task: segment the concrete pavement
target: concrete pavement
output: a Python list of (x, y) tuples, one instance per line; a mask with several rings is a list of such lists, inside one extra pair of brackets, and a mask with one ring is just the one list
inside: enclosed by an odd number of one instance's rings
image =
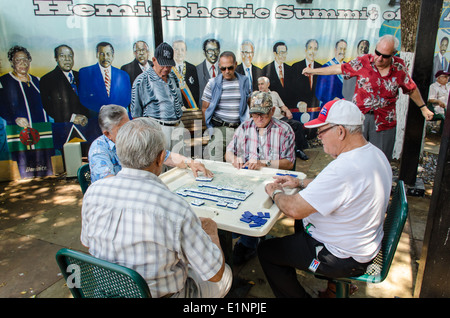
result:
[[(55, 254), (61, 248), (66, 247), (86, 252), (79, 239), (81, 224), (80, 214), (82, 201), (82, 194), (77, 180), (54, 177), (49, 177), (0, 183), (0, 298), (70, 298), (71, 294), (66, 286), (55, 260)], [(425, 197), (416, 197), (408, 196), (410, 214), (388, 277), (382, 284), (357, 283), (359, 290), (352, 298), (412, 298), (430, 199), (430, 191), (428, 187)], [(254, 258), (243, 266), (234, 268), (235, 276), (250, 282), (251, 288), (241, 297), (252, 298), (272, 298), (273, 294), (259, 265), (258, 259)], [(305, 150), (310, 159), (306, 161), (297, 160), (296, 170), (304, 172), (310, 177), (317, 175), (328, 162), (332, 159), (319, 148)], [(318, 289), (325, 289), (326, 282), (315, 278), (311, 275), (298, 272), (298, 277), (310, 294), (316, 297)], [(292, 232), (293, 220), (282, 216), (269, 234), (275, 236), (285, 235)], [(427, 151), (436, 152), (439, 145), (429, 145)]]

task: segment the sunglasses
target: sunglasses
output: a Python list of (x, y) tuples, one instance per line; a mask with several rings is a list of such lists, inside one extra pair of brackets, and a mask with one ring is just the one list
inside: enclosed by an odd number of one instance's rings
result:
[(220, 70), (223, 71), (229, 70), (232, 71), (234, 70), (234, 66), (230, 66), (226, 67), (220, 67)]
[(390, 58), (392, 57), (392, 53), (391, 55), (382, 54), (378, 51), (375, 49), (375, 53), (377, 56), (381, 56), (386, 59)]

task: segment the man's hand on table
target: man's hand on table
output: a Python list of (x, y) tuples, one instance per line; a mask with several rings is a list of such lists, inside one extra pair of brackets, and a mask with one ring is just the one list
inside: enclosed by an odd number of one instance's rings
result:
[(196, 177), (198, 176), (198, 172), (203, 172), (204, 176), (207, 177), (213, 177), (213, 173), (209, 170), (200, 162), (198, 162), (194, 160), (192, 160), (192, 161), (188, 163), (188, 165), (191, 169), (194, 175), (194, 177)]

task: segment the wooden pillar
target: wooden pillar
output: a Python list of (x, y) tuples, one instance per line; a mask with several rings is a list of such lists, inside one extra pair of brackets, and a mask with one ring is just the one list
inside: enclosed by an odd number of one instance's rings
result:
[(443, 131), (441, 141), (432, 196), (429, 209), (426, 228), (417, 277), (414, 296), (419, 297), (447, 298), (450, 297), (450, 198), (450, 150), (449, 146), (450, 136), (450, 119), (449, 112), (447, 112)]
[[(443, 0), (422, 0), (419, 16), (419, 20), (416, 41), (415, 57), (412, 76), (424, 100), (427, 100), (433, 64), (434, 51), (442, 6)], [(403, 180), (407, 186), (415, 186), (422, 142), (423, 131), (425, 120), (416, 104), (410, 99), (405, 130), (405, 135), (402, 155), (400, 160), (399, 179)]]
[[(450, 173), (450, 151), (449, 147), (450, 133), (450, 117), (447, 111), (442, 137), (434, 182), (434, 186), (429, 210), (418, 272), (415, 286), (414, 297), (421, 297), (446, 298), (450, 297)], [(428, 96), (435, 44), (443, 1), (427, 0), (422, 0), (422, 4), (420, 9), (415, 61), (414, 65), (413, 76), (425, 101)], [(411, 101), (409, 107), (405, 137), (404, 151), (402, 156), (400, 172), (400, 178), (410, 185), (415, 183), (420, 152), (424, 120), (416, 105)]]
[(154, 38), (155, 48), (160, 44), (163, 42), (163, 36), (162, 21), (161, 4), (161, 0), (152, 0), (152, 16), (153, 22)]

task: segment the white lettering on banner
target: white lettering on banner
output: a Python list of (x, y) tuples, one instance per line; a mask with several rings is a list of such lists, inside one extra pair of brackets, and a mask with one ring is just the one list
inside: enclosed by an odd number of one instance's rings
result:
[[(123, 5), (111, 4), (73, 4), (73, 0), (32, 0), (36, 8), (34, 12), (36, 16), (61, 16), (100, 17), (151, 17), (151, 6), (145, 1), (136, 1), (136, 5), (122, 4)], [(217, 7), (209, 8), (190, 1), (186, 6), (161, 6), (161, 11), (162, 17), (169, 21), (179, 21), (186, 18), (245, 19), (268, 19), (271, 15), (271, 11), (267, 8), (261, 7), (256, 9), (252, 4), (248, 4), (244, 7)], [(353, 9), (333, 9), (313, 8), (309, 9), (297, 8), (292, 5), (280, 5), (275, 8), (274, 19), (295, 19), (299, 20), (306, 19), (352, 20), (375, 20), (381, 15), (374, 7), (369, 10), (364, 6), (361, 10)], [(395, 11), (386, 11), (381, 14), (385, 20), (400, 20), (400, 8)]]

